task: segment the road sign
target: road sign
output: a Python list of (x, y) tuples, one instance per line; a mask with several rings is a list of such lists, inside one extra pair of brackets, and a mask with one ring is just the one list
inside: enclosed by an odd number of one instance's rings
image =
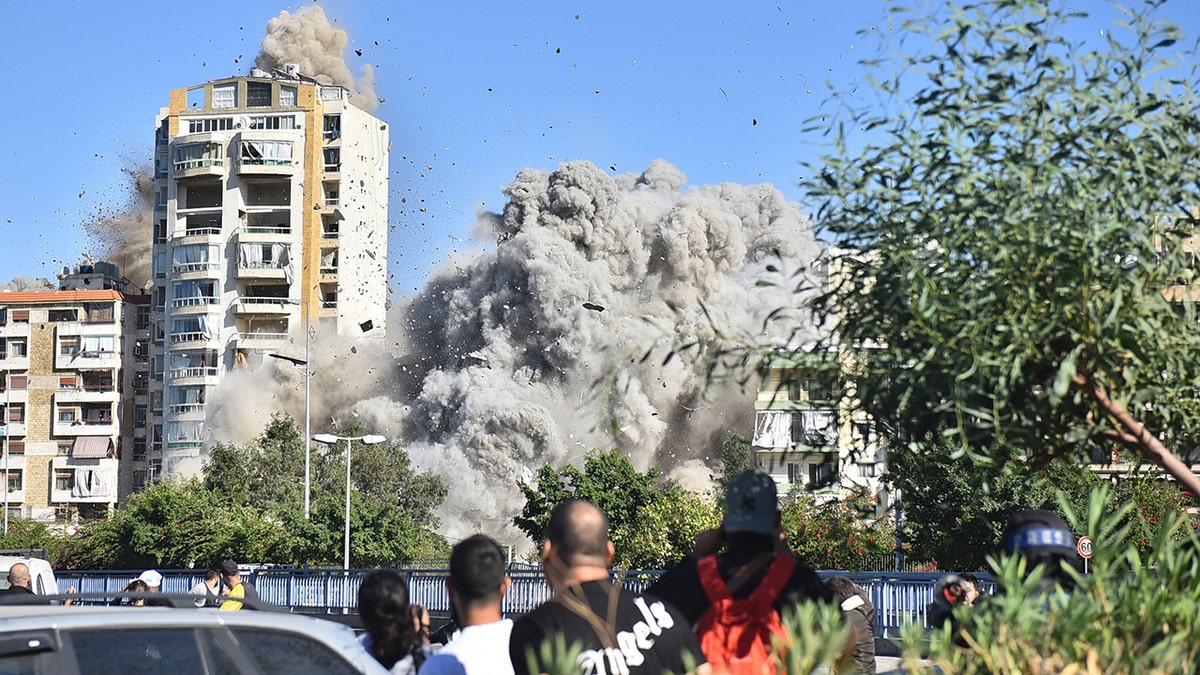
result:
[(1085, 559), (1089, 559), (1092, 557), (1093, 549), (1093, 543), (1089, 536), (1084, 536), (1079, 538), (1077, 545), (1077, 550), (1080, 556)]

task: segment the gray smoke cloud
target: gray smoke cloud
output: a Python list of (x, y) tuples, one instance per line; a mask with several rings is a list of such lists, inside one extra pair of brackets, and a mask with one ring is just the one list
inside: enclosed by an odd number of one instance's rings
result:
[(268, 71), (276, 69), (281, 70), (288, 64), (298, 64), (301, 73), (322, 83), (344, 87), (351, 92), (349, 101), (358, 107), (371, 112), (380, 104), (374, 90), (374, 68), (368, 64), (362, 66), (360, 78), (356, 81), (344, 58), (349, 41), (347, 32), (331, 25), (321, 6), (313, 5), (302, 8), (293, 14), (285, 10), (268, 21), (267, 32), (255, 62), (257, 67)]
[(54, 290), (58, 288), (56, 284), (45, 278), (32, 278), (22, 275), (17, 275), (7, 282), (0, 283), (0, 292), (14, 292), (35, 291)]
[(377, 400), (360, 404), (358, 412), (379, 426), (398, 419), (416, 465), (445, 475), (452, 488), (441, 512), (447, 535), (457, 538), (483, 527), (511, 543), (525, 544), (523, 536), (509, 525), (522, 506), (517, 482), (530, 479), (541, 464), (577, 464), (593, 448), (621, 447), (637, 468), (661, 467), (692, 488), (704, 485), (721, 439), (728, 431), (751, 433), (755, 391), (731, 385), (702, 393), (702, 366), (693, 352), (663, 362), (672, 341), (708, 340), (721, 333), (751, 343), (763, 342), (763, 320), (769, 311), (798, 303), (785, 288), (756, 285), (781, 258), (795, 267), (806, 266), (821, 252), (806, 218), (771, 185), (721, 184), (685, 189), (685, 174), (665, 161), (655, 161), (642, 173), (610, 176), (588, 161), (566, 162), (552, 172), (524, 169), (504, 192), (509, 200), (501, 214), (483, 214), (480, 225), (496, 239), (495, 250), (441, 270), (398, 314), (403, 338), (396, 388), (401, 403)]

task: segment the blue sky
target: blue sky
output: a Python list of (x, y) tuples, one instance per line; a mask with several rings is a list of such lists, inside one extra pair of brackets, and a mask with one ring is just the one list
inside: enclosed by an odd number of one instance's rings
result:
[[(717, 182), (772, 183), (798, 201), (799, 161), (816, 159), (820, 139), (801, 134), (802, 120), (823, 112), (829, 84), (846, 91), (864, 83), (857, 61), (873, 54), (873, 43), (855, 31), (889, 32), (885, 0), (738, 2), (699, 0), (484, 3), (375, 3), (323, 0), (328, 19), (350, 34), (347, 62), (356, 73), (362, 63), (376, 66), (375, 91), (385, 101), (373, 112), (390, 124), (392, 145), (390, 269), (395, 293), (411, 294), (429, 271), (453, 256), (490, 243), (473, 230), (476, 209), (498, 210), (505, 202), (501, 191), (523, 167), (551, 169), (566, 160), (587, 159), (612, 172), (639, 172), (658, 157), (677, 165), (694, 185)], [(252, 0), (211, 0), (201, 3), (22, 3), (5, 7), (8, 100), (1, 113), (8, 132), (0, 158), (0, 223), (6, 244), (0, 248), (0, 282), (16, 275), (51, 276), (90, 247), (79, 223), (100, 213), (123, 210), (128, 198), (124, 169), (150, 161), (154, 118), (172, 89), (249, 71), (271, 17), (304, 5)], [(1098, 0), (1080, 0), (1095, 16), (1077, 28), (1086, 36), (1111, 28), (1119, 13)], [(1200, 25), (1197, 0), (1175, 0), (1165, 16), (1188, 28)]]

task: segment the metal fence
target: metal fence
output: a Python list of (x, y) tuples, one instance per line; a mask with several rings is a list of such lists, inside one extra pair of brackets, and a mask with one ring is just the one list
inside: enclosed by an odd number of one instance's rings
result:
[[(372, 570), (265, 569), (242, 574), (256, 588), (262, 601), (308, 614), (340, 614), (356, 612), (358, 590), (363, 577)], [(932, 602), (934, 586), (943, 573), (844, 572), (820, 571), (821, 578), (843, 574), (865, 589), (876, 610), (876, 637), (896, 637), (900, 628), (911, 623), (926, 624), (926, 605)], [(511, 570), (512, 585), (504, 600), (503, 612), (510, 617), (523, 614), (549, 599), (551, 592), (540, 570)], [(446, 569), (402, 569), (397, 571), (408, 575), (411, 601), (425, 605), (433, 615), (446, 616), (450, 610), (450, 601), (445, 589)], [(80, 593), (117, 594), (139, 571), (104, 570), (100, 571), (72, 571), (56, 572), (60, 593), (73, 586)], [(161, 570), (164, 579), (161, 591), (165, 593), (185, 593), (203, 578), (204, 570)], [(660, 571), (615, 572), (614, 578), (631, 591), (640, 592), (658, 578)]]

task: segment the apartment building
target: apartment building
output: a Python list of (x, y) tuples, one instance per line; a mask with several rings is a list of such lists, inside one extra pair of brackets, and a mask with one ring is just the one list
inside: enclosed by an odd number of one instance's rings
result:
[(152, 348), (151, 459), (156, 475), (191, 475), (200, 471), (200, 452), (209, 440), (206, 405), (225, 375), (237, 368), (255, 368), (269, 352), (303, 357), (306, 335), (336, 335), (349, 340), (383, 340), (387, 294), (388, 129), (384, 122), (349, 103), (347, 89), (319, 84), (288, 65), (287, 70), (221, 79), (173, 91), (157, 119), (152, 320), (155, 328)]
[(60, 278), (62, 290), (0, 293), (0, 419), (4, 421), (3, 462), (7, 469), (6, 505), (13, 517), (59, 522), (103, 518), (132, 491), (142, 488), (149, 476), (145, 422), (148, 406), (150, 314), (148, 296), (127, 295), (116, 265), (81, 265)]
[(796, 488), (833, 498), (843, 498), (855, 493), (865, 493), (875, 496), (882, 514), (890, 501), (881, 479), (886, 469), (886, 448), (875, 421), (853, 405), (853, 360), (848, 354), (810, 349), (796, 349), (789, 355), (773, 359), (764, 371), (755, 406), (755, 430), (752, 442), (758, 467), (772, 475), (782, 493)]

